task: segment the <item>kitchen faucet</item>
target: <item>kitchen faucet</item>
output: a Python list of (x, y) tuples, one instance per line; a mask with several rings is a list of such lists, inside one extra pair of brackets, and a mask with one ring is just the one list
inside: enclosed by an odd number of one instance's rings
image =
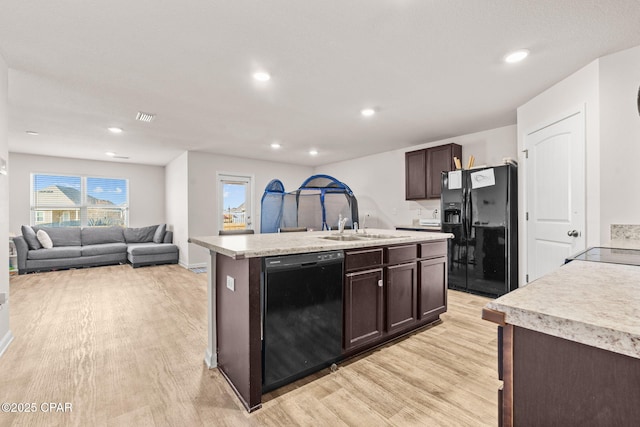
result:
[(339, 233), (343, 233), (345, 225), (348, 219), (349, 218), (343, 218), (341, 214), (339, 216), (338, 227)]

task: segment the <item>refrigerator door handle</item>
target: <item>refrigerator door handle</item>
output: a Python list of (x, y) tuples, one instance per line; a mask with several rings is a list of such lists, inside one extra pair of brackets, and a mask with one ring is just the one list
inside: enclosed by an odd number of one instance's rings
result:
[(462, 194), (462, 200), (461, 207), (460, 220), (462, 231), (463, 236), (461, 237), (467, 237), (463, 235), (467, 234), (466, 233), (466, 201), (467, 188), (463, 185)]
[(473, 222), (473, 202), (471, 198), (471, 190), (472, 192), (471, 188), (467, 189), (467, 201), (466, 199), (467, 205), (467, 239), (471, 238), (471, 230)]

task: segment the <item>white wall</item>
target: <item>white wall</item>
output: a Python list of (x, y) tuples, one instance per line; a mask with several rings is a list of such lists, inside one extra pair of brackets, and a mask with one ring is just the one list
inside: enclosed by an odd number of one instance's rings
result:
[[(13, 177), (13, 173), (16, 168), (11, 168), (9, 176), (0, 174), (0, 292), (9, 294), (8, 250), (9, 228), (9, 179)], [(8, 123), (8, 68), (1, 55), (0, 58), (0, 157), (9, 163), (8, 154), (8, 139), (7, 135)], [(9, 321), (10, 301), (0, 308), (0, 356), (4, 352), (9, 345), (12, 339)]]
[[(292, 191), (298, 188), (313, 172), (312, 167), (298, 166), (280, 163), (247, 159), (237, 157), (223, 156), (199, 152), (188, 152), (188, 192), (189, 196), (188, 215), (188, 230), (189, 236), (204, 236), (217, 235), (218, 231), (216, 173), (224, 173), (254, 176), (253, 200), (254, 211), (253, 218), (253, 227), (258, 233), (260, 226), (260, 202), (264, 189), (269, 181), (276, 178), (282, 180), (286, 191)], [(192, 267), (205, 265), (209, 255), (207, 250), (194, 244), (189, 244), (188, 265)]]
[(640, 168), (635, 164), (635, 160), (640, 158), (640, 116), (638, 112), (637, 102), (640, 83), (640, 46), (600, 58), (600, 135), (601, 149), (600, 166), (601, 188), (601, 222), (600, 235), (603, 242), (610, 240), (610, 224), (640, 224), (640, 193), (637, 189), (640, 182)]
[(182, 266), (188, 267), (188, 239), (189, 235), (188, 206), (189, 201), (188, 194), (188, 152), (185, 152), (165, 166), (166, 211), (166, 219), (169, 229), (174, 232), (174, 238), (173, 242), (179, 247), (179, 261)]
[(525, 135), (545, 125), (550, 124), (550, 120), (557, 119), (566, 113), (574, 111), (581, 106), (585, 108), (586, 130), (586, 190), (587, 194), (586, 211), (586, 246), (597, 246), (600, 242), (600, 106), (599, 79), (599, 61), (596, 60), (550, 88), (517, 109), (518, 144), (519, 164), (524, 167), (519, 167), (519, 204), (520, 208), (519, 235), (519, 258), (520, 284), (525, 284), (526, 264), (526, 223), (524, 217), (526, 209), (526, 197), (525, 180), (526, 162), (523, 155)]
[(410, 225), (415, 218), (431, 218), (434, 209), (440, 209), (440, 200), (405, 201), (405, 152), (454, 142), (462, 146), (463, 166), (471, 155), (475, 155), (475, 165), (499, 165), (505, 157), (516, 158), (516, 125), (504, 127), (432, 142), (355, 159), (324, 165), (316, 168), (315, 173), (328, 174), (347, 184), (352, 190), (357, 198), (361, 225), (366, 216), (365, 227), (393, 229), (397, 225)]
[(10, 160), (12, 164), (12, 176), (10, 182), (10, 231), (21, 235), (20, 226), (30, 222), (30, 173), (52, 173), (89, 175), (105, 177), (124, 178), (129, 179), (129, 227), (141, 227), (165, 222), (165, 172), (163, 166), (154, 166), (103, 161), (95, 161), (14, 153), (10, 153)]

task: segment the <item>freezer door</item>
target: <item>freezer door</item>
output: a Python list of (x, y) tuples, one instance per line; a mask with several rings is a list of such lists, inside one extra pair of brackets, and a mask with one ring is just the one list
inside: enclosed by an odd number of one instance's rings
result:
[(463, 188), (449, 189), (448, 173), (444, 172), (442, 176), (441, 209), (442, 232), (451, 233), (455, 236), (448, 240), (448, 287), (452, 289), (457, 289), (466, 290), (467, 279), (466, 266), (466, 239), (463, 224)]
[(469, 189), (465, 209), (468, 221), (465, 225), (467, 236), (467, 284), (468, 290), (498, 296), (508, 292), (508, 248), (507, 241), (509, 221), (509, 167), (504, 165), (499, 167), (468, 171), (468, 177)]

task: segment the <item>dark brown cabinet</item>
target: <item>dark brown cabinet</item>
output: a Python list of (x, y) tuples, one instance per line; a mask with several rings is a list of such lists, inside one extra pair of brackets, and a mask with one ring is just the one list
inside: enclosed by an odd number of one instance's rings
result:
[(405, 164), (406, 200), (426, 199), (427, 195), (426, 186), (427, 172), (426, 168), (427, 162), (426, 150), (418, 150), (420, 151), (407, 152), (405, 155)]
[(390, 333), (405, 329), (414, 325), (417, 320), (417, 263), (413, 263), (403, 264), (387, 267), (386, 306), (386, 331)]
[(441, 173), (455, 169), (453, 157), (462, 158), (462, 147), (457, 144), (448, 144), (405, 153), (405, 178), (406, 200), (433, 199), (439, 198), (441, 194)]
[(419, 303), (419, 318), (422, 319), (435, 316), (446, 311), (447, 268), (446, 267), (446, 257), (437, 258), (420, 261)]
[(345, 286), (344, 311), (344, 342), (345, 350), (349, 350), (375, 341), (382, 337), (383, 331), (383, 272), (382, 268), (346, 274)]
[(402, 335), (412, 330), (436, 321), (441, 313), (446, 312), (446, 262), (446, 241), (436, 241), (345, 251), (344, 314), (344, 350), (346, 355), (353, 355)]
[(419, 300), (418, 311), (418, 317), (419, 321), (436, 318), (447, 310), (447, 241), (437, 241), (420, 244), (419, 278), (418, 295)]

